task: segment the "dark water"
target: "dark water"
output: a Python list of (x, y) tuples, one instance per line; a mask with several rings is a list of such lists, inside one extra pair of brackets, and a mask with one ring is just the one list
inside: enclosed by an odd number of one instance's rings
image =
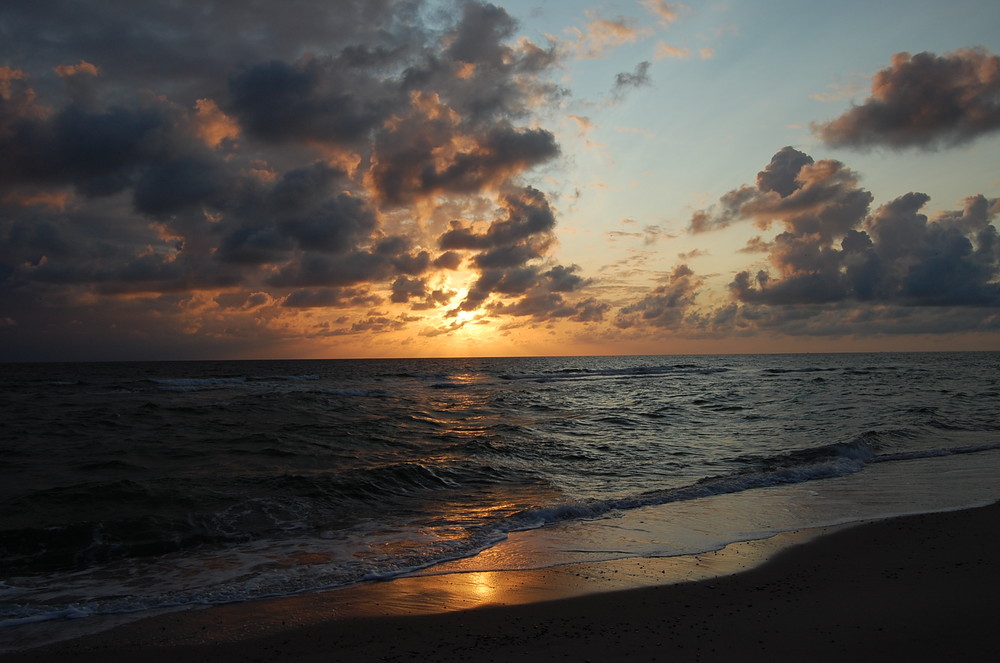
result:
[(386, 577), (475, 553), (500, 541), (512, 531), (619, 514), (642, 507), (853, 475), (875, 466), (951, 456), (995, 459), (1000, 440), (1000, 353), (890, 354), (434, 360), (311, 361), (4, 365), (0, 369), (0, 621), (7, 624), (283, 595)]

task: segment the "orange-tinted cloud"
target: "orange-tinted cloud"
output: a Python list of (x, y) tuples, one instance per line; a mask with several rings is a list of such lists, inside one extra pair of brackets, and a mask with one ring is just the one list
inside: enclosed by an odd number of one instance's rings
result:
[(624, 17), (619, 17), (611, 19), (601, 17), (591, 10), (586, 12), (589, 22), (583, 29), (571, 27), (568, 31), (572, 39), (565, 43), (570, 51), (577, 57), (586, 59), (602, 57), (609, 52), (626, 44), (633, 43), (650, 34), (650, 29), (637, 25), (638, 21)]
[(78, 75), (99, 76), (99, 68), (92, 63), (81, 60), (77, 65), (58, 65), (52, 69), (60, 78), (65, 78)]
[(656, 44), (654, 55), (654, 59), (688, 59), (691, 55), (691, 49), (686, 47), (680, 47), (671, 45), (661, 41)]
[(662, 23), (668, 25), (678, 20), (680, 11), (688, 9), (684, 5), (667, 3), (665, 0), (642, 0), (641, 4), (657, 17)]
[(215, 101), (208, 99), (198, 99), (195, 104), (196, 111), (195, 120), (195, 132), (208, 147), (215, 148), (225, 140), (235, 139), (239, 134), (239, 125), (219, 109)]

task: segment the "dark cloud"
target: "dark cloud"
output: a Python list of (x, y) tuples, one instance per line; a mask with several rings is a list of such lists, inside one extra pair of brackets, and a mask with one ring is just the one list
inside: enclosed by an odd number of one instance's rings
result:
[(324, 328), (317, 336), (348, 336), (369, 333), (380, 333), (403, 329), (412, 320), (404, 316), (391, 318), (386, 315), (377, 313), (370, 315), (348, 327), (343, 327), (332, 329)]
[(857, 175), (836, 160), (813, 161), (811, 157), (790, 147), (785, 147), (774, 156), (768, 166), (758, 174), (756, 186), (744, 185), (723, 195), (717, 206), (693, 213), (689, 230), (696, 233), (725, 227), (739, 221), (752, 220), (765, 230), (775, 221), (785, 222), (790, 234), (784, 239), (793, 240), (795, 236), (818, 235), (825, 241), (843, 234), (864, 216), (873, 198), (869, 192), (859, 187)]
[(493, 67), (502, 66), (504, 57), (510, 50), (502, 44), (512, 36), (516, 26), (514, 20), (501, 8), (494, 5), (467, 2), (462, 5), (463, 16), (461, 22), (452, 34), (453, 40), (445, 54), (456, 61)]
[(571, 306), (567, 305), (562, 297), (558, 293), (546, 292), (544, 293), (536, 293), (527, 295), (509, 304), (495, 303), (489, 307), (490, 312), (496, 315), (529, 316), (541, 319), (566, 318), (572, 316), (577, 311)]
[(298, 247), (304, 250), (341, 253), (349, 250), (368, 237), (376, 224), (373, 214), (364, 202), (351, 195), (341, 193), (327, 199), (320, 205), (301, 216), (290, 216), (282, 220), (279, 227), (284, 234), (294, 239)]
[(555, 292), (571, 292), (577, 290), (586, 285), (588, 281), (577, 274), (580, 268), (576, 265), (567, 266), (557, 265), (543, 274), (549, 279), (549, 289)]
[[(132, 90), (147, 89), (189, 105), (199, 98), (219, 98), (226, 89), (227, 81), (243, 67), (271, 60), (294, 62), (307, 53), (348, 58), (345, 53), (418, 48), (430, 38), (420, 18), (425, 3), (419, 0), (337, 0), (333, 2), (296, 1), (282, 4), (258, 3), (249, 6), (191, 0), (132, 2), (125, 0), (82, 2), (70, 0), (45, 0), (5, 6), (0, 33), (11, 62), (37, 78), (54, 67), (86, 61), (113, 81), (105, 86), (114, 97), (129, 96)], [(354, 63), (364, 58), (356, 55)]]
[(1000, 326), (1000, 240), (995, 222), (1000, 214), (1000, 200), (978, 195), (967, 197), (961, 210), (938, 212), (932, 219), (922, 212), (930, 198), (924, 193), (909, 192), (871, 210), (872, 195), (860, 186), (858, 175), (836, 160), (816, 160), (788, 146), (777, 152), (752, 185), (744, 185), (724, 194), (716, 205), (693, 214), (690, 232), (705, 232), (739, 223), (752, 223), (763, 232), (778, 226), (771, 235), (756, 235), (747, 244), (746, 253), (766, 254), (767, 266), (756, 265), (734, 274), (729, 284), (730, 301), (720, 304), (701, 292), (706, 280), (683, 265), (644, 296), (619, 308), (614, 324), (629, 335), (668, 334), (697, 338), (747, 337), (761, 334), (808, 337), (831, 337), (912, 334), (994, 333)]
[(651, 85), (651, 79), (649, 73), (652, 64), (646, 60), (636, 65), (635, 69), (631, 72), (621, 72), (616, 75), (612, 91), (613, 96), (617, 99), (621, 99), (629, 90), (641, 87), (645, 87)]
[[(39, 309), (69, 311), (95, 331), (120, 314), (119, 335), (146, 329), (141, 306), (126, 307), (123, 300), (158, 302), (147, 309), (163, 330), (276, 339), (289, 327), (270, 321), (308, 307), (366, 307), (377, 301), (426, 311), (455, 304), (457, 277), (470, 285), (465, 308), (497, 296), (500, 306), (533, 293), (573, 291), (584, 282), (574, 268), (560, 268), (548, 256), (556, 220), (545, 195), (527, 184), (531, 169), (559, 156), (555, 136), (535, 123), (534, 110), (565, 93), (549, 80), (557, 63), (556, 50), (517, 36), (517, 23), (499, 5), (463, 0), (443, 8), (424, 0), (312, 0), (249, 6), (176, 0), (144, 2), (51, 1), (5, 6), (0, 27), (6, 57), (0, 69), (0, 305), (22, 342)], [(367, 316), (345, 333), (389, 331), (416, 321), (390, 313)], [(449, 210), (461, 221), (447, 238), (423, 216), (428, 209)]]
[(372, 77), (366, 68), (354, 66), (351, 50), (339, 57), (322, 59), (309, 58), (293, 63), (274, 61), (263, 63), (234, 76), (230, 81), (230, 100), (222, 107), (234, 116), (249, 135), (267, 141), (313, 141), (340, 144), (364, 143), (370, 137), (369, 133), (399, 105), (398, 92)]
[(454, 251), (445, 251), (438, 256), (432, 263), (434, 267), (441, 269), (454, 270), (458, 269), (462, 262), (462, 256), (458, 253)]
[(871, 264), (871, 274), (878, 277), (878, 293), (887, 298), (897, 298), (905, 304), (927, 306), (1000, 306), (1000, 285), (996, 281), (1000, 273), (1000, 255), (997, 251), (997, 229), (991, 222), (1000, 212), (997, 200), (988, 200), (982, 196), (969, 197), (962, 212), (949, 212), (931, 221), (919, 212), (929, 198), (923, 194), (908, 194), (880, 208), (866, 223), (873, 244), (865, 253)]
[(420, 298), (426, 296), (427, 292), (427, 287), (425, 281), (421, 279), (411, 279), (404, 276), (400, 276), (392, 283), (392, 294), (391, 301), (398, 303), (405, 303), (414, 297)]
[(215, 296), (214, 301), (223, 309), (234, 309), (252, 311), (272, 303), (272, 299), (267, 293), (257, 292), (248, 294), (244, 292), (225, 292)]
[(431, 264), (430, 254), (426, 251), (421, 251), (415, 254), (401, 254), (396, 256), (392, 259), (392, 263), (395, 269), (398, 273), (416, 276), (424, 273), (430, 269)]
[(1000, 320), (994, 315), (986, 315), (981, 308), (963, 307), (917, 307), (900, 305), (858, 306), (843, 303), (803, 306), (776, 306), (744, 303), (722, 307), (699, 320), (701, 327), (687, 331), (690, 335), (708, 338), (763, 335), (774, 337), (788, 337), (842, 339), (846, 337), (861, 338), (891, 338), (906, 335), (923, 336), (961, 334), (995, 333), (1000, 330)]
[(813, 165), (814, 161), (811, 156), (787, 146), (777, 152), (766, 167), (758, 173), (756, 179), (757, 189), (762, 192), (774, 192), (783, 198), (789, 196), (803, 186), (797, 179), (803, 166)]
[(350, 288), (323, 288), (319, 289), (301, 289), (291, 292), (282, 302), (282, 307), (295, 308), (316, 308), (343, 307), (378, 304), (380, 300), (362, 290)]
[(756, 236), (748, 248), (766, 252), (776, 275), (767, 270), (739, 272), (729, 286), (733, 294), (742, 303), (772, 306), (818, 305), (862, 302), (911, 306), (967, 306), (994, 307), (1000, 304), (1000, 255), (997, 251), (997, 229), (992, 223), (1000, 209), (997, 202), (979, 195), (968, 198), (962, 211), (945, 212), (932, 221), (920, 212), (930, 198), (922, 193), (907, 193), (869, 213), (871, 194), (859, 186), (857, 176), (837, 161), (814, 161), (802, 153), (785, 147), (757, 177), (757, 187), (744, 186), (722, 197), (717, 207), (694, 215), (701, 223), (694, 231), (752, 219), (763, 230), (778, 222), (784, 227), (769, 243)]
[(177, 158), (157, 161), (145, 169), (135, 182), (133, 200), (136, 210), (149, 216), (163, 216), (202, 205), (220, 208), (226, 205), (224, 201), (234, 183), (227, 168), (215, 159), (188, 154)]
[(467, 124), (481, 126), (503, 118), (519, 118), (527, 115), (531, 105), (543, 99), (552, 100), (566, 95), (563, 90), (537, 76), (557, 64), (556, 47), (543, 48), (527, 40), (518, 40), (516, 44), (511, 44), (516, 24), (503, 8), (493, 4), (462, 0), (459, 4), (462, 11), (461, 19), (454, 28), (445, 35), (444, 41), (449, 44), (442, 57), (427, 57), (421, 66), (411, 68), (406, 81), (414, 82), (438, 77), (443, 78), (437, 88), (442, 96)]
[(896, 303), (911, 306), (1000, 306), (1000, 287), (994, 282), (1000, 273), (1000, 262), (994, 249), (996, 230), (989, 221), (996, 216), (996, 200), (990, 203), (980, 195), (967, 200), (967, 209), (994, 208), (991, 213), (978, 215), (979, 225), (969, 232), (946, 217), (931, 221), (918, 212), (928, 200), (927, 195), (910, 193), (884, 205), (863, 221), (865, 230), (849, 230), (840, 240), (839, 245), (784, 233), (778, 235), (770, 255), (771, 261), (785, 276), (778, 279), (756, 277), (757, 288), (753, 287), (746, 272), (738, 276), (732, 287), (740, 300), (773, 304), (809, 304), (848, 301)]
[[(494, 292), (507, 295), (525, 295), (532, 287), (544, 287), (547, 292), (569, 291), (580, 286), (583, 281), (574, 274), (576, 267), (554, 266), (543, 275), (541, 265), (535, 263), (542, 258), (554, 239), (555, 216), (544, 194), (532, 187), (524, 187), (502, 195), (499, 216), (492, 221), (485, 231), (478, 231), (457, 221), (438, 240), (441, 249), (460, 250), (481, 250), (470, 259), (480, 271), (480, 276), (470, 289), (466, 298), (456, 310), (474, 311)], [(499, 311), (513, 310), (500, 305), (493, 310)]]
[(3, 176), (0, 187), (7, 190), (26, 184), (49, 186), (72, 185), (84, 196), (93, 197), (116, 194), (132, 185), (140, 168), (164, 156), (160, 142), (163, 134), (170, 132), (170, 121), (163, 108), (153, 107), (129, 108), (114, 107), (100, 112), (90, 112), (75, 106), (70, 106), (50, 116), (32, 104), (12, 103), (5, 96), (0, 99), (0, 172)]
[[(491, 315), (530, 316), (538, 320), (547, 319), (567, 318), (580, 322), (600, 321), (611, 306), (607, 303), (591, 298), (578, 301), (567, 300), (564, 294), (576, 291), (590, 283), (576, 274), (578, 267), (557, 265), (548, 269), (539, 264), (524, 264), (513, 261), (483, 270), (480, 277), (470, 289), (466, 297), (452, 312), (477, 310), (483, 306)], [(487, 252), (476, 258), (491, 254)]]
[(548, 237), (555, 226), (555, 217), (544, 195), (538, 190), (528, 187), (504, 195), (500, 201), (504, 215), (492, 222), (485, 233), (475, 233), (472, 229), (457, 223), (452, 223), (452, 229), (442, 235), (439, 239), (439, 244), (442, 249), (487, 249), (524, 244), (540, 236)]
[(893, 56), (891, 66), (874, 75), (870, 98), (832, 121), (813, 125), (813, 131), (830, 146), (864, 148), (883, 146), (893, 148), (932, 148), (966, 143), (980, 136), (1000, 129), (1000, 57), (981, 48), (959, 50), (940, 56), (925, 52), (914, 55), (899, 53)]
[(424, 298), (422, 301), (412, 302), (410, 308), (415, 311), (421, 311), (428, 310), (444, 306), (451, 302), (457, 294), (454, 290), (437, 289), (432, 291), (422, 293)]
[[(387, 203), (399, 205), (410, 203), (438, 193), (470, 194), (495, 185), (514, 175), (551, 159), (559, 153), (553, 134), (543, 129), (519, 129), (503, 124), (491, 128), (487, 133), (472, 137), (470, 141), (461, 140), (463, 136), (447, 126), (451, 121), (441, 119), (411, 118), (406, 130), (382, 134), (376, 145), (375, 163), (372, 169), (372, 179), (379, 194)], [(458, 143), (468, 143), (454, 149), (454, 153), (445, 158), (440, 155), (440, 146)]]
[(603, 321), (605, 316), (611, 308), (611, 305), (595, 298), (588, 298), (575, 303), (576, 313), (572, 319), (581, 322), (598, 322)]
[(349, 286), (368, 282), (385, 280), (393, 274), (390, 260), (383, 256), (363, 251), (359, 251), (343, 255), (331, 256), (315, 253), (306, 253), (299, 259), (288, 264), (274, 276), (267, 280), (273, 286), (285, 287)]
[(231, 206), (233, 212), (218, 224), (217, 230), (222, 234), (218, 257), (228, 262), (251, 264), (286, 262), (295, 249), (328, 253), (345, 253), (370, 240), (378, 225), (375, 212), (364, 197), (354, 195), (342, 188), (349, 183), (342, 172), (321, 163), (315, 163), (307, 166), (291, 169), (269, 187), (245, 181), (245, 187), (233, 187), (236, 197)]
[(577, 302), (569, 302), (558, 292), (546, 292), (540, 289), (531, 292), (509, 303), (494, 302), (487, 307), (490, 314), (520, 317), (530, 317), (538, 321), (544, 321), (556, 319), (567, 319), (579, 322), (601, 322), (611, 307), (605, 302), (590, 298)]

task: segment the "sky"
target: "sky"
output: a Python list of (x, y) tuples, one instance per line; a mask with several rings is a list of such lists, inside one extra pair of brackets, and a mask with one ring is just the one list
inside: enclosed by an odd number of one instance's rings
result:
[(762, 0), (585, 2), (436, 0), (37, 0), (0, 6), (0, 361), (580, 355), (1000, 349), (1000, 4), (992, 0), (893, 3)]

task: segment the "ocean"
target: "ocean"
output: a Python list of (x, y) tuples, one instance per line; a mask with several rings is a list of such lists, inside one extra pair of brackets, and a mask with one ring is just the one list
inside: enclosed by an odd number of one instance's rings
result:
[[(81, 623), (105, 615), (141, 616), (156, 611), (297, 594), (443, 569), (456, 560), (478, 560), (466, 569), (495, 570), (629, 557), (691, 554), (792, 529), (985, 504), (1000, 498), (1000, 352), (845, 354), (31, 364), (0, 365), (0, 637), (39, 624)], [(509, 544), (520, 531), (536, 543)]]

